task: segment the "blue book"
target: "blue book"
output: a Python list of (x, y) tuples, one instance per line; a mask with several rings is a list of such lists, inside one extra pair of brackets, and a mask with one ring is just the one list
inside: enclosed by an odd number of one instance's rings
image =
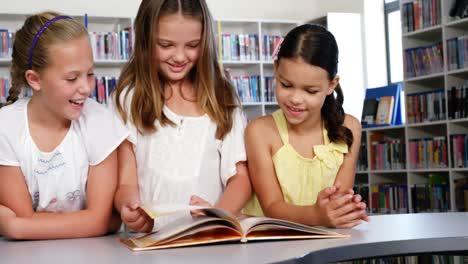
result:
[[(396, 83), (398, 84), (394, 84), (386, 86), (374, 88), (370, 88), (366, 89), (365, 101), (372, 102), (373, 100), (380, 101), (380, 97), (391, 96), (395, 99), (390, 113), (391, 119), (388, 124), (383, 124), (379, 125), (375, 124), (363, 124), (363, 128), (370, 127), (391, 126), (400, 125), (404, 123), (403, 111), (402, 106), (403, 108), (403, 101), (401, 97), (402, 87), (401, 83)], [(367, 109), (364, 103), (363, 114), (371, 112), (374, 109)], [(375, 107), (373, 103), (368, 103), (367, 107)]]

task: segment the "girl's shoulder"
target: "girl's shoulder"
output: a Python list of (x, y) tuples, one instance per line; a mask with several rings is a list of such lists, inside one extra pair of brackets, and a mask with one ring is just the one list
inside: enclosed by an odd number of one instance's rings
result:
[(349, 129), (353, 132), (353, 134), (362, 132), (361, 131), (361, 124), (359, 120), (355, 117), (349, 114), (345, 114), (345, 117), (343, 125)]
[(105, 106), (91, 99), (87, 99), (84, 106), (83, 110), (79, 118), (74, 122), (77, 122), (78, 126), (82, 133), (94, 132), (105, 135), (108, 133), (113, 133), (112, 130), (118, 128), (119, 131), (121, 127), (124, 127), (123, 123), (119, 120), (113, 112)]
[(252, 135), (252, 136), (261, 137), (266, 138), (264, 139), (270, 138), (277, 134), (277, 130), (278, 130), (273, 117), (272, 115), (266, 115), (249, 122), (246, 128), (246, 134), (247, 136)]
[(107, 109), (105, 105), (101, 104), (96, 101), (92, 99), (88, 98), (85, 102), (82, 113), (79, 119), (78, 118), (78, 122), (86, 122), (91, 120), (93, 121), (97, 121), (101, 119), (107, 118), (111, 115), (112, 115), (109, 109)]
[(111, 152), (115, 150), (128, 135), (129, 132), (119, 118), (103, 105), (89, 98), (85, 103), (82, 114), (78, 120), (76, 120), (77, 124), (72, 126), (76, 132), (76, 133), (82, 140), (86, 149), (90, 164), (94, 165), (98, 164), (108, 156)]
[(30, 99), (31, 98), (21, 98), (16, 101), (12, 104), (4, 106), (0, 108), (0, 119), (3, 123), (4, 118), (9, 118), (14, 115), (16, 116), (21, 114), (24, 113), (25, 108)]
[(16, 131), (26, 123), (20, 120), (25, 120), (26, 116), (26, 108), (28, 101), (29, 103), (29, 98), (22, 98), (10, 105), (5, 106), (0, 109), (0, 130), (11, 131)]

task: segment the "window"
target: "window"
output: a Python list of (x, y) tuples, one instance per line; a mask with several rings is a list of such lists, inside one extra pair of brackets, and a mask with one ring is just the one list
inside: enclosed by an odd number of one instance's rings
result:
[(394, 83), (403, 81), (403, 65), (402, 44), (401, 17), (399, 4), (399, 0), (385, 0), (385, 22), (386, 34), (387, 56), (387, 72), (389, 83)]

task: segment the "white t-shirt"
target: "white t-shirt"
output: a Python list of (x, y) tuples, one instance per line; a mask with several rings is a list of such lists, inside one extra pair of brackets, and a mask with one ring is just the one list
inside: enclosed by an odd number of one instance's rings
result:
[[(30, 135), (28, 122), (27, 109), (29, 98), (17, 100), (14, 104), (0, 108), (0, 165), (20, 167), (33, 202), (34, 211), (67, 212), (80, 210), (85, 207), (86, 195), (86, 185), (89, 166), (97, 165), (107, 158), (120, 144), (128, 135), (128, 131), (121, 121), (107, 109), (90, 98), (85, 101), (82, 115), (76, 120), (72, 121), (68, 132), (60, 144), (51, 152), (40, 151)], [(7, 175), (0, 175), (0, 177), (7, 177)]]
[[(244, 141), (244, 131), (247, 121), (239, 108), (234, 111), (233, 126), (231, 130), (222, 141), (215, 138), (215, 134), (217, 127), (207, 114), (197, 117), (181, 116), (171, 111), (168, 107), (164, 106), (164, 113), (176, 126), (163, 126), (156, 120), (157, 132), (146, 135), (139, 134), (132, 121), (126, 123), (130, 133), (128, 139), (134, 146), (137, 164), (137, 172), (139, 183), (140, 198), (142, 203), (163, 204), (189, 204), (191, 195), (197, 195), (214, 205), (219, 199), (229, 178), (237, 173), (236, 164), (237, 162), (246, 160)], [(131, 118), (130, 105), (134, 90), (130, 90), (125, 103), (127, 116)], [(108, 103), (109, 107), (120, 117), (113, 103)], [(127, 90), (123, 90), (120, 99), (123, 103)]]

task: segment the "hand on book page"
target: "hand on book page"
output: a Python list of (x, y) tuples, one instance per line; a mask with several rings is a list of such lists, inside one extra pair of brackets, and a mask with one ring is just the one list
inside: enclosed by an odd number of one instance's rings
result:
[[(275, 240), (298, 239), (341, 238), (348, 236), (326, 229), (308, 226), (284, 220), (262, 217), (249, 217), (237, 218), (229, 212), (216, 208), (203, 208), (184, 205), (159, 205), (145, 208), (153, 208), (148, 214), (157, 216), (166, 215), (178, 215), (157, 231), (137, 237), (127, 238), (120, 238), (121, 242), (134, 251), (169, 248), (187, 246), (224, 242), (246, 242), (252, 240)], [(201, 210), (204, 215), (200, 216), (194, 216), (186, 213), (176, 214), (178, 212), (186, 212), (191, 209)]]
[(185, 212), (191, 212), (196, 211), (202, 209), (210, 208), (210, 206), (191, 205), (183, 204), (145, 204), (140, 206), (151, 218), (156, 219), (164, 216)]

